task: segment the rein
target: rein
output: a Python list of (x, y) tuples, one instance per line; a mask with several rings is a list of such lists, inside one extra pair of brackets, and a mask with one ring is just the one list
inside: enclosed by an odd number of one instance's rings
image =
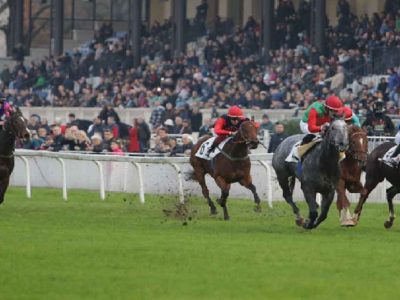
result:
[(227, 158), (232, 161), (241, 161), (246, 160), (250, 157), (247, 155), (243, 157), (233, 157), (218, 146), (217, 147), (223, 155)]

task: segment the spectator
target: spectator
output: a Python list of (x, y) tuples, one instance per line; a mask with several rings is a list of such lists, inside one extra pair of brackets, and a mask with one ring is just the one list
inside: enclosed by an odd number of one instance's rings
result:
[(266, 114), (265, 113), (262, 117), (262, 121), (260, 125), (260, 130), (266, 130), (268, 131), (270, 135), (272, 135), (274, 130), (274, 126), (270, 120), (268, 115)]
[(101, 135), (103, 135), (104, 126), (100, 117), (98, 116), (93, 120), (93, 124), (89, 126), (88, 131), (88, 136), (91, 137), (96, 133), (99, 133), (101, 137)]
[(113, 134), (113, 132), (110, 128), (106, 128), (104, 131), (103, 149), (103, 151), (108, 152), (112, 152), (111, 145), (112, 142), (115, 141)]
[(117, 141), (113, 140), (110, 145), (112, 154), (115, 155), (124, 155), (124, 153), (119, 144)]
[(157, 131), (157, 135), (155, 141), (155, 145), (154, 152), (159, 153), (166, 153), (170, 151), (170, 146), (168, 134), (165, 128), (159, 128)]
[(211, 126), (212, 122), (210, 118), (206, 118), (204, 121), (204, 124), (200, 127), (199, 132), (199, 138), (205, 135), (212, 135), (211, 130)]
[(363, 129), (367, 130), (368, 135), (374, 136), (373, 135), (377, 136), (386, 135), (393, 135), (395, 128), (393, 123), (390, 117), (385, 114), (384, 102), (380, 99), (374, 103), (374, 108), (373, 112), (368, 115), (362, 126)]
[(64, 136), (62, 135), (61, 128), (57, 125), (52, 128), (52, 138), (47, 141), (49, 151), (53, 151), (57, 152), (61, 150), (66, 142)]
[(181, 134), (192, 134), (192, 130), (191, 128), (190, 121), (188, 119), (184, 119), (182, 122)]
[(137, 118), (138, 134), (138, 139), (140, 151), (142, 153), (146, 153), (150, 147), (150, 144), (151, 132), (148, 125), (141, 116)]
[(140, 152), (140, 149), (138, 137), (138, 132), (139, 124), (137, 119), (134, 119), (133, 122), (133, 127), (129, 129), (129, 141), (128, 152), (135, 153)]
[(285, 130), (283, 123), (277, 122), (275, 124), (275, 132), (272, 136), (270, 140), (268, 149), (268, 153), (274, 153), (276, 149), (282, 141), (286, 138), (287, 138), (287, 134), (284, 132)]
[(102, 138), (100, 134), (99, 133), (95, 133), (91, 138), (91, 142), (89, 145), (87, 150), (90, 151), (97, 153), (99, 153), (103, 152), (104, 148), (104, 146), (102, 142)]
[(152, 125), (153, 131), (154, 131), (161, 126), (163, 121), (164, 121), (165, 109), (158, 100), (155, 103), (156, 108), (152, 111), (150, 119), (150, 124)]
[(174, 123), (172, 119), (167, 119), (164, 123), (164, 127), (167, 131), (170, 134), (174, 134), (175, 127)]

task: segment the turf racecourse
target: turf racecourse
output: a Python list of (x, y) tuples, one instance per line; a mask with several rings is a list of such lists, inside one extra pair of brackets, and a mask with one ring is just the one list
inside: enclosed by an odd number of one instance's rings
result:
[(400, 224), (396, 223), (392, 230), (384, 230), (383, 223), (387, 215), (387, 206), (367, 203), (361, 225), (353, 229), (339, 228), (334, 206), (328, 219), (316, 231), (308, 232), (296, 227), (288, 206), (277, 202), (272, 210), (263, 202), (263, 213), (257, 214), (252, 211), (253, 205), (250, 201), (230, 201), (231, 222), (222, 221), (221, 209), (217, 217), (209, 217), (206, 204), (201, 199), (190, 199), (185, 217), (175, 215), (175, 197), (148, 197), (144, 206), (132, 195), (112, 193), (101, 203), (96, 192), (70, 191), (70, 201), (62, 202), (59, 190), (33, 189), (33, 200), (27, 200), (22, 189), (12, 188), (6, 196), (5, 202), (0, 208), (0, 299), (261, 299), (398, 299), (400, 295)]

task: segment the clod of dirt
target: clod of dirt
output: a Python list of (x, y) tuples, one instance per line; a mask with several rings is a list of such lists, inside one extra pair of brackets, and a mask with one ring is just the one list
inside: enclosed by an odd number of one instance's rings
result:
[(163, 209), (163, 212), (166, 218), (173, 218), (182, 221), (182, 225), (186, 227), (189, 223), (188, 222), (194, 221), (197, 210), (190, 210), (190, 209), (186, 203), (182, 204), (183, 203), (179, 203), (174, 205), (175, 206), (173, 210), (165, 209)]

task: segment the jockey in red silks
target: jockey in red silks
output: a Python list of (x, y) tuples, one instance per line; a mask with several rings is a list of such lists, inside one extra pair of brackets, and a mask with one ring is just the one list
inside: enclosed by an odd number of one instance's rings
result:
[(307, 134), (303, 140), (303, 144), (311, 142), (315, 137), (319, 133), (325, 129), (326, 125), (333, 121), (335, 116), (339, 116), (343, 114), (343, 104), (341, 100), (336, 96), (329, 96), (324, 103), (320, 102), (315, 102), (306, 110), (300, 123), (300, 127), (303, 133)]
[(354, 125), (360, 128), (361, 128), (361, 125), (359, 119), (355, 113), (354, 115), (354, 113), (350, 107), (344, 105), (343, 110), (345, 121), (348, 125)]
[(11, 105), (7, 102), (5, 98), (1, 97), (0, 100), (0, 129), (2, 129), (6, 118), (10, 117), (12, 110), (12, 109)]
[(214, 141), (207, 154), (211, 154), (219, 144), (229, 136), (234, 136), (236, 132), (239, 128), (242, 121), (246, 119), (243, 114), (242, 110), (237, 106), (233, 106), (229, 108), (228, 113), (219, 117), (214, 126), (214, 132), (217, 136)]

